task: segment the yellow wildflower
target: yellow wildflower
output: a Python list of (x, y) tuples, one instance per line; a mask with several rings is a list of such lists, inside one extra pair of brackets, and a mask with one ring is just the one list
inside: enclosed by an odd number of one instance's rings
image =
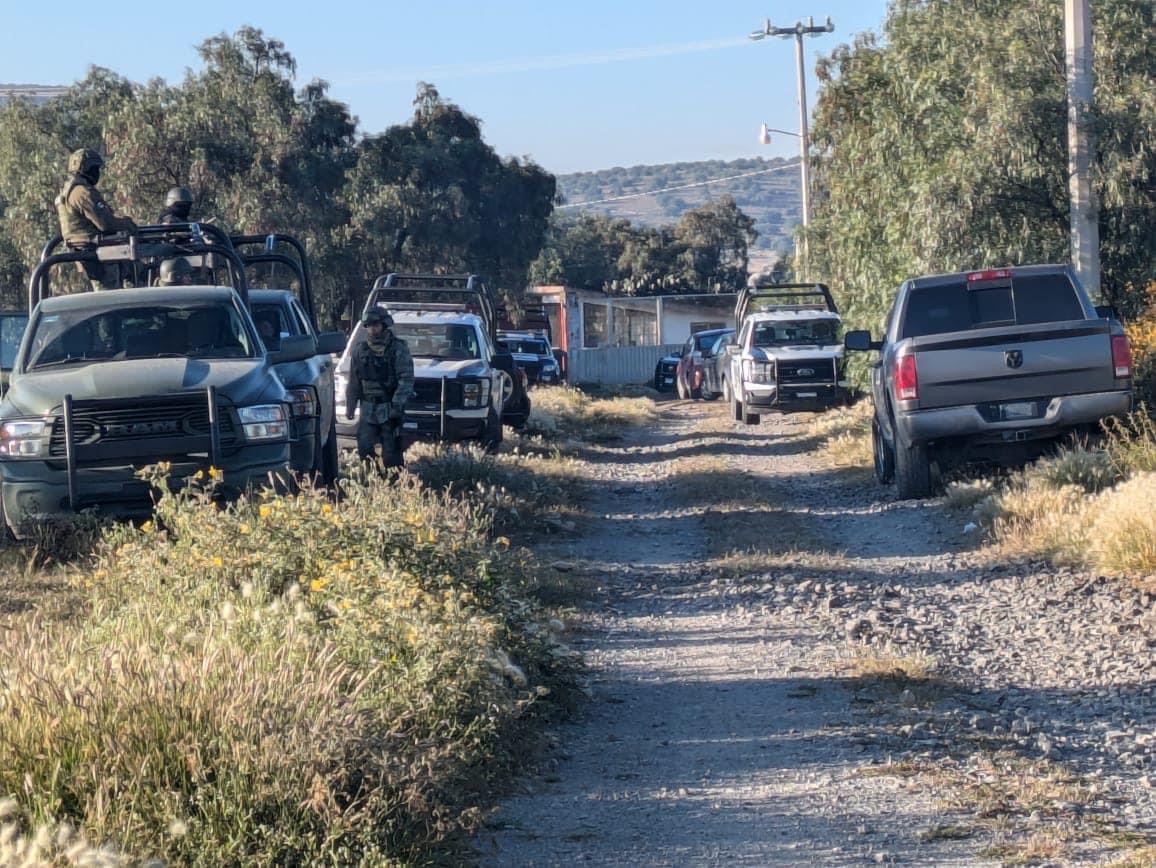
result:
[(251, 531), (249, 524), (245, 522), (241, 522), (238, 527), (238, 532), (243, 535), (248, 535)]
[(267, 504), (261, 504), (258, 510), (258, 514), (260, 518), (266, 518), (272, 511), (272, 507)]
[(324, 577), (317, 577), (310, 582), (310, 590), (315, 593), (321, 591), (329, 581)]
[(212, 565), (213, 566), (218, 568), (223, 566), (223, 561), (222, 557), (218, 555), (213, 557), (211, 561)]
[(153, 522), (151, 520), (147, 520), (140, 525), (140, 530), (144, 533), (150, 533), (154, 528)]

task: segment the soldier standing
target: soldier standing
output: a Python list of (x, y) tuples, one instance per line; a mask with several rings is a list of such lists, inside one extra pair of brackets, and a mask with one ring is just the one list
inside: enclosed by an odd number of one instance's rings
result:
[[(55, 201), (62, 235), (66, 246), (72, 250), (93, 250), (100, 235), (118, 232), (132, 232), (137, 228), (132, 218), (115, 216), (97, 187), (104, 161), (100, 154), (92, 149), (85, 148), (73, 151), (68, 160), (68, 169), (71, 174)], [(79, 263), (88, 276), (94, 289), (118, 287), (120, 280), (120, 266), (105, 268), (98, 262)]]
[(165, 209), (158, 218), (157, 224), (190, 223), (190, 213), (193, 200), (191, 192), (186, 187), (176, 186), (169, 189), (165, 198)]
[(358, 454), (362, 461), (373, 460), (377, 444), (382, 446), (382, 460), (386, 469), (403, 465), (400, 435), (405, 405), (414, 392), (413, 362), (407, 344), (392, 333), (393, 320), (388, 311), (372, 308), (363, 315), (362, 322), (365, 329), (365, 339), (357, 343), (353, 349), (346, 392), (346, 418), (353, 419), (355, 408), (359, 408), (360, 416), (357, 432)]

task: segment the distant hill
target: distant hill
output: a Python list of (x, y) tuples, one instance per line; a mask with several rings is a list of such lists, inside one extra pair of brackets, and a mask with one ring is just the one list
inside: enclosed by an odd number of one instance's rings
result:
[[(759, 237), (751, 251), (752, 260), (774, 258), (774, 253), (787, 253), (793, 246), (792, 228), (801, 221), (800, 183), (798, 158), (778, 160), (748, 159), (729, 161), (707, 161), (611, 168), (597, 171), (558, 175), (557, 179), (567, 212), (595, 211), (644, 225), (675, 223), (683, 212), (725, 194), (731, 195), (742, 210), (754, 219)], [(631, 197), (612, 201), (601, 201), (625, 196)], [(599, 204), (579, 205), (586, 202)]]

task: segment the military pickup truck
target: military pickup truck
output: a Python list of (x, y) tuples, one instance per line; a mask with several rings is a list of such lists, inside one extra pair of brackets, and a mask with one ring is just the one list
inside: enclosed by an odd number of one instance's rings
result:
[(736, 301), (735, 319), (737, 334), (716, 361), (721, 388), (735, 420), (756, 425), (766, 411), (823, 410), (844, 400), (846, 384), (843, 378), (844, 349), (840, 338), (841, 320), (829, 289), (821, 283), (805, 284), (770, 284), (744, 288)]
[(874, 406), (872, 433), (875, 473), (880, 483), (896, 482), (900, 498), (928, 497), (939, 472), (973, 460), (1015, 465), (1031, 459), (1068, 434), (1096, 431), (1104, 418), (1129, 412), (1132, 401), (1130, 349), (1128, 339), (1108, 308), (1095, 308), (1070, 266), (1032, 265), (919, 277), (905, 281), (897, 291), (878, 342), (865, 330), (848, 331), (843, 342), (851, 351), (880, 351), (870, 370)]
[[(420, 439), (453, 442), (475, 441), (492, 450), (503, 441), (503, 426), (524, 427), (531, 408), (523, 375), (517, 368), (512, 354), (498, 350), (496, 308), (484, 282), (479, 275), (436, 275), (391, 273), (376, 280), (365, 307), (379, 307), (389, 311), (394, 320), (393, 333), (406, 342), (415, 365), (415, 392), (406, 407), (400, 435), (404, 447)], [(344, 447), (356, 444), (356, 422), (345, 420), (344, 393), (353, 351), (365, 335), (360, 322), (354, 329), (337, 368), (338, 433)]]
[[(154, 491), (136, 472), (147, 464), (170, 463), (169, 486), (180, 487), (194, 473), (214, 467), (223, 473), (222, 495), (286, 478), (290, 463), (291, 397), (273, 369), (278, 364), (308, 357), (316, 351), (313, 337), (286, 337), (274, 353), (263, 345), (250, 315), (243, 263), (226, 241), (171, 227), (141, 227), (129, 239), (105, 239), (89, 250), (53, 253), (49, 246), (30, 281), (30, 318), (14, 362), (10, 383), (0, 406), (0, 526), (21, 537), (36, 520), (91, 509), (119, 518), (151, 514)], [(148, 286), (163, 260), (179, 256), (226, 272), (227, 285)], [(79, 264), (89, 268), (115, 266), (128, 282), (143, 285), (92, 293), (74, 269)], [(70, 278), (82, 291), (54, 296), (54, 289), (66, 286)]]

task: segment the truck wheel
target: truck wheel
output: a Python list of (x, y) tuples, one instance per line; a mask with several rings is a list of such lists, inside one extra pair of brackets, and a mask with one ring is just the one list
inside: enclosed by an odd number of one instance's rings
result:
[(675, 379), (676, 381), (676, 390), (678, 398), (682, 400), (687, 400), (689, 397), (686, 387), (681, 377), (681, 376), (676, 375)]
[(327, 440), (322, 449), (322, 454), (320, 471), (322, 482), (329, 487), (336, 482), (339, 472), (339, 451), (335, 417), (331, 422)]
[(703, 397), (701, 388), (696, 388), (689, 391), (690, 398), (697, 400), (701, 399)]
[(484, 432), (480, 440), (481, 444), (487, 453), (493, 453), (497, 451), (503, 440), (503, 428), (500, 416), (492, 407), (487, 415)]
[(906, 444), (896, 430), (894, 454), (895, 458), (895, 472), (899, 499), (916, 499), (929, 497), (931, 493), (931, 474), (929, 450), (926, 444)]
[(715, 401), (720, 397), (720, 393), (712, 391), (703, 390), (701, 396), (703, 400), (708, 401)]
[(885, 439), (877, 421), (873, 417), (872, 422), (872, 445), (874, 470), (877, 481), (884, 485), (888, 485), (894, 480), (895, 472), (895, 453)]
[(728, 385), (727, 390), (732, 417), (736, 421), (743, 421), (743, 410), (741, 405), (732, 389)]
[(742, 417), (743, 415), (742, 421), (748, 425), (755, 425), (760, 423), (761, 419), (760, 414), (751, 413), (743, 411)]

